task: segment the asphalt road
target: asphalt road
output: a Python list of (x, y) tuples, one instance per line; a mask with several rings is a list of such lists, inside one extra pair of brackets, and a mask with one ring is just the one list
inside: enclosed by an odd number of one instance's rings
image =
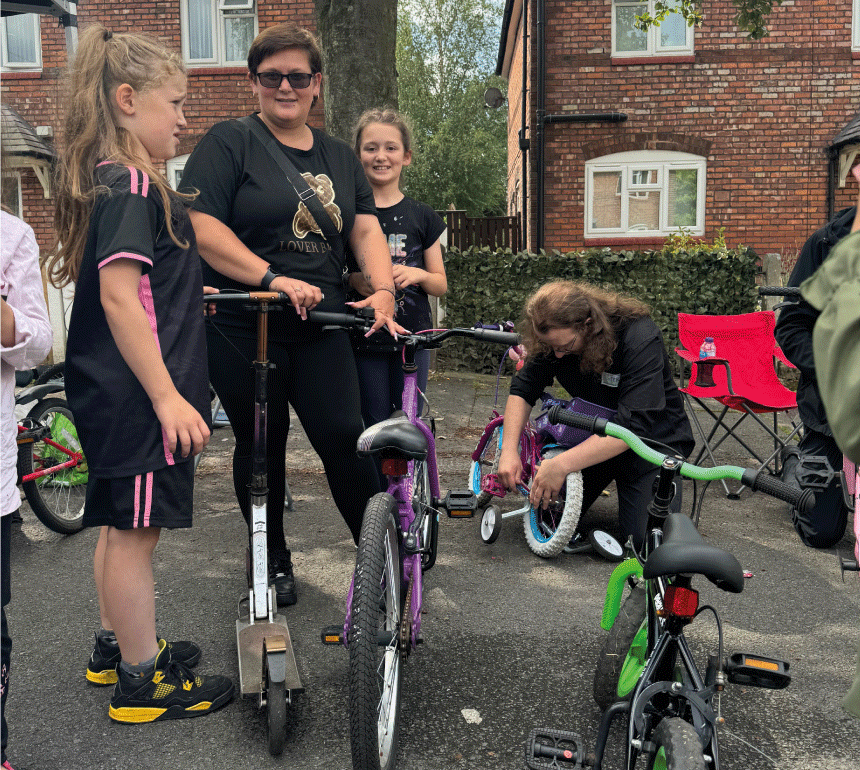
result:
[[(299, 603), (286, 611), (305, 691), (289, 709), (287, 746), (281, 758), (268, 755), (264, 714), (252, 699), (237, 698), (216, 715), (138, 727), (112, 723), (106, 713), (111, 689), (91, 687), (83, 677), (99, 616), (91, 572), (95, 531), (63, 538), (46, 530), (23, 505), (24, 524), (12, 529), (13, 600), (8, 610), (14, 644), (7, 715), (10, 725), (9, 757), (16, 770), (110, 770), (301, 767), (310, 770), (347, 770), (351, 767), (348, 735), (346, 650), (319, 644), (320, 628), (341, 621), (355, 554), (347, 529), (332, 505), (320, 464), (297, 429), (286, 461), (296, 509), (285, 520), (298, 580)], [(600, 714), (590, 695), (595, 661), (606, 633), (598, 627), (606, 583), (613, 565), (593, 555), (566, 555), (545, 562), (528, 551), (519, 519), (507, 519), (499, 540), (489, 547), (480, 540), (478, 520), (441, 520), (438, 564), (427, 574), (423, 646), (409, 659), (405, 671), (399, 767), (403, 770), (520, 770), (526, 737), (533, 726), (571, 729), (592, 746)], [(792, 529), (786, 506), (760, 494), (732, 502), (710, 487), (699, 528), (708, 541), (732, 551), (751, 574), (741, 595), (724, 594), (703, 580), (696, 581), (704, 599), (721, 610), (727, 653), (742, 649), (789, 660), (794, 680), (788, 689), (774, 692), (731, 685), (721, 701), (726, 723), (721, 732), (723, 767), (729, 770), (856, 770), (860, 753), (860, 723), (843, 713), (838, 703), (850, 684), (860, 632), (860, 583), (854, 575), (842, 583), (834, 554), (804, 548)], [(195, 496), (195, 527), (163, 534), (156, 555), (158, 630), (166, 638), (194, 640), (204, 649), (199, 671), (238, 677), (235, 629), (238, 600), (245, 594), (245, 530), (234, 501), (230, 468), (232, 438), (229, 429), (217, 429), (199, 467)], [(436, 375), (429, 389), (437, 426), (443, 489), (465, 487), (469, 456), (493, 404), (494, 379)], [(715, 638), (714, 625), (705, 614), (688, 633), (699, 651), (708, 652)], [(613, 530), (614, 495), (600, 500), (588, 516), (593, 525)], [(747, 465), (749, 459), (726, 446), (724, 460)], [(854, 544), (847, 535), (839, 547), (846, 556)], [(605, 767), (621, 767), (617, 752)]]

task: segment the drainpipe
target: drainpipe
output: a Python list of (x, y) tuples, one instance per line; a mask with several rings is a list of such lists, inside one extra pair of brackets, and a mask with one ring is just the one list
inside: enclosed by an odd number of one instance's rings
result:
[(529, 0), (522, 0), (522, 33), (523, 37), (522, 56), (522, 82), (521, 127), (519, 135), (519, 146), (521, 153), (522, 191), (521, 222), (521, 240), (520, 247), (523, 252), (528, 251), (528, 242), (527, 238), (528, 228), (528, 173), (527, 152), (529, 148), (529, 140), (526, 136), (527, 122), (527, 114), (530, 109), (530, 92), (528, 88), (528, 43), (529, 39), (528, 28), (528, 10)]
[(537, 189), (535, 239), (536, 251), (542, 250), (544, 243), (544, 162), (545, 158), (544, 127), (544, 118), (546, 113), (545, 98), (545, 59), (546, 55), (545, 44), (545, 0), (538, 0), (537, 5), (536, 31), (537, 37), (536, 46), (537, 58), (536, 67), (537, 71), (536, 120), (536, 130), (537, 156), (535, 160), (537, 167)]
[(628, 117), (626, 113), (618, 112), (593, 112), (591, 113), (566, 113), (546, 115), (544, 118), (544, 123), (574, 123), (597, 122), (606, 122), (617, 123), (626, 121)]
[(835, 201), (835, 192), (838, 173), (838, 164), (839, 152), (830, 146), (827, 151), (828, 156), (827, 177), (827, 187), (826, 202), (827, 214), (826, 221), (830, 221), (834, 217)]

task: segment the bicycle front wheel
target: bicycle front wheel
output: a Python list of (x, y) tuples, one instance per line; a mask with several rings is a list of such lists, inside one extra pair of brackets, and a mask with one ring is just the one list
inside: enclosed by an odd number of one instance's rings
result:
[(492, 494), (481, 489), (481, 481), (485, 476), (497, 473), (498, 469), (503, 435), (503, 424), (498, 424), (492, 431), (478, 459), (472, 461), (470, 472), (470, 489), (477, 497), (477, 508), (485, 508), (492, 499)]
[(651, 735), (651, 740), (657, 749), (649, 766), (649, 770), (705, 770), (705, 764), (701, 742), (694, 728), (690, 724), (679, 718), (666, 718), (659, 723)]
[[(86, 461), (76, 465), (21, 484), (27, 500), (34, 513), (46, 527), (60, 534), (73, 534), (81, 530), (86, 493), (87, 473)], [(28, 415), (29, 419), (50, 429), (50, 439), (76, 453), (81, 451), (71, 412), (64, 399), (46, 399), (35, 405)], [(69, 456), (40, 439), (31, 443), (20, 444), (18, 448), (18, 470), (21, 477), (57, 466), (69, 460)]]
[(600, 652), (594, 678), (593, 695), (599, 707), (604, 711), (615, 702), (629, 700), (644, 668), (647, 656), (646, 592), (644, 586), (640, 585), (635, 587), (623, 603)]
[[(583, 483), (582, 474), (578, 472), (569, 474), (559, 496), (559, 501), (544, 509), (532, 507), (523, 518), (524, 532), (529, 548), (537, 555), (543, 558), (552, 558), (560, 554), (570, 541), (574, 534), (578, 525), (581, 513), (583, 494)], [(563, 451), (563, 448), (549, 449), (544, 456), (550, 458)]]
[(354, 770), (392, 770), (395, 765), (398, 741), (402, 663), (399, 634), (402, 607), (399, 533), (394, 518), (394, 500), (388, 493), (380, 493), (371, 498), (365, 511), (358, 548), (350, 613), (351, 623), (348, 636), (350, 736)]

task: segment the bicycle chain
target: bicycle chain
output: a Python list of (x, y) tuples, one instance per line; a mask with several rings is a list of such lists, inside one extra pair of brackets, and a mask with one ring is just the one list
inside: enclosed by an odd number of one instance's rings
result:
[(414, 584), (414, 574), (410, 579), (405, 601), (403, 605), (401, 618), (399, 628), (399, 639), (401, 659), (405, 662), (411, 651), (411, 607)]

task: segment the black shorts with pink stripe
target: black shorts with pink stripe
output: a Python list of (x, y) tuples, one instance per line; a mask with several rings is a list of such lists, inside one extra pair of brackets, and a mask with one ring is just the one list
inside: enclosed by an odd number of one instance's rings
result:
[(155, 471), (130, 477), (102, 478), (90, 476), (87, 486), (83, 525), (88, 527), (111, 526), (123, 530), (148, 527), (185, 528), (192, 526), (194, 462), (188, 461), (164, 467)]

